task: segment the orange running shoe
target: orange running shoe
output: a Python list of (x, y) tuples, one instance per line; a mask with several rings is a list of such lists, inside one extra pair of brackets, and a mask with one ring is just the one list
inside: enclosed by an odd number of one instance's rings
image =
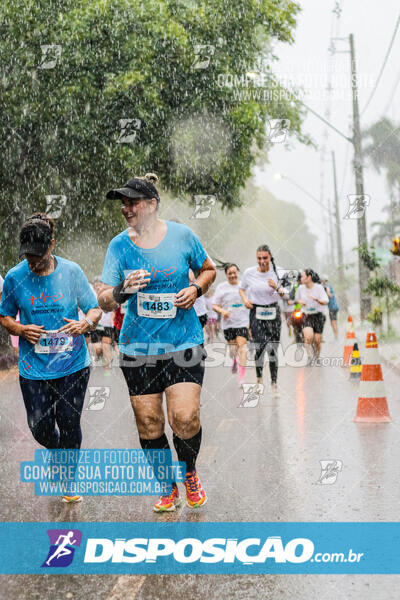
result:
[(207, 502), (207, 497), (205, 492), (198, 477), (196, 470), (187, 473), (186, 478), (185, 484), (186, 488), (186, 503), (189, 508), (197, 508), (203, 505)]
[(68, 496), (69, 495), (66, 495), (62, 496), (62, 502), (67, 503), (77, 503), (82, 501), (82, 496), (78, 495)]
[(179, 491), (176, 483), (173, 483), (172, 490), (170, 494), (160, 496), (158, 501), (154, 504), (154, 512), (170, 512), (175, 511), (177, 507), (181, 506), (181, 500), (179, 496)]

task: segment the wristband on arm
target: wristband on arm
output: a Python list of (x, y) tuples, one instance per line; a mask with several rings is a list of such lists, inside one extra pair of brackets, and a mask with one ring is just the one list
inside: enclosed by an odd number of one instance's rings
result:
[(194, 282), (193, 282), (189, 284), (189, 287), (192, 286), (196, 288), (197, 292), (197, 298), (199, 298), (203, 293), (202, 289), (199, 285)]
[(113, 288), (113, 290), (112, 294), (114, 299), (118, 304), (122, 304), (127, 300), (129, 299), (130, 295), (129, 293), (123, 292), (124, 281), (122, 281), (122, 282)]

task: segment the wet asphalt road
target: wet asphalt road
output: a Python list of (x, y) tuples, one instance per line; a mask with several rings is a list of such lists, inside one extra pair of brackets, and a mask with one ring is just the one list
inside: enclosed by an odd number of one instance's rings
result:
[[(348, 369), (332, 366), (310, 368), (282, 366), (279, 373), (280, 398), (271, 398), (268, 383), (257, 407), (241, 407), (243, 393), (238, 389), (236, 377), (228, 366), (207, 367), (202, 396), (203, 443), (197, 465), (208, 499), (206, 506), (196, 512), (182, 507), (175, 513), (156, 515), (152, 510), (153, 499), (149, 497), (86, 497), (80, 505), (63, 505), (58, 498), (34, 496), (33, 485), (19, 482), (19, 465), (21, 460), (31, 460), (37, 447), (28, 429), (16, 372), (0, 373), (0, 437), (0, 492), (2, 521), (246, 521), (397, 521), (400, 486), (397, 464), (400, 435), (399, 376), (384, 368), (385, 385), (393, 424), (356, 424), (352, 422), (357, 404), (357, 386), (348, 380)], [(223, 576), (200, 575), (150, 576), (19, 575), (1, 577), (2, 598), (55, 600), (68, 598), (125, 599), (203, 598), (212, 599), (299, 599), (398, 598), (396, 576), (305, 575)], [(110, 395), (101, 411), (83, 410), (83, 447), (102, 448), (123, 448), (140, 447), (125, 383), (119, 368), (107, 377), (100, 366), (92, 369), (89, 385), (110, 387)], [(334, 485), (317, 485), (321, 472), (319, 460), (342, 460), (342, 469)], [(342, 356), (344, 341), (334, 342), (328, 327), (322, 356)], [(255, 382), (255, 370), (249, 367), (246, 382)], [(285, 330), (282, 342), (284, 346), (290, 343)], [(263, 378), (269, 383), (269, 372), (266, 368)]]

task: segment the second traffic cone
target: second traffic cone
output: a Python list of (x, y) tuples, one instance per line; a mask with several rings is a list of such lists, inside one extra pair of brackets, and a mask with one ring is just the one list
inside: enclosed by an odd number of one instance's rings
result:
[(350, 374), (349, 379), (354, 380), (359, 380), (361, 376), (362, 366), (358, 344), (359, 343), (355, 342), (353, 348), (350, 369)]
[(378, 350), (377, 338), (375, 332), (368, 332), (366, 339), (366, 349), (364, 361), (362, 368), (357, 411), (354, 422), (391, 422), (392, 420), (390, 416), (387, 402)]
[(353, 321), (351, 315), (348, 318), (346, 329), (346, 334), (345, 343), (342, 366), (349, 366), (351, 363), (352, 353), (353, 349), (353, 345), (355, 341), (355, 334), (353, 326)]

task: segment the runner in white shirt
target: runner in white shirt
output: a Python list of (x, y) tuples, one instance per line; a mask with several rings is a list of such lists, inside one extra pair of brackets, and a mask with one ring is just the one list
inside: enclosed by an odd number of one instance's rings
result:
[(212, 304), (213, 309), (222, 316), (221, 324), (224, 336), (229, 345), (230, 356), (233, 360), (232, 372), (238, 372), (238, 377), (239, 387), (243, 384), (245, 376), (247, 357), (247, 341), (249, 338), (248, 325), (249, 327), (249, 310), (245, 307), (239, 292), (240, 283), (238, 277), (239, 268), (236, 264), (230, 263), (223, 263), (220, 268), (224, 269), (227, 279), (227, 281), (217, 285)]
[[(91, 331), (89, 331), (84, 334), (85, 339), (88, 349), (90, 357), (90, 366), (93, 366), (95, 358), (95, 354), (94, 349), (91, 338)], [(79, 308), (78, 309), (78, 320), (83, 320), (85, 315), (84, 315), (83, 311)], [(90, 288), (94, 291), (94, 290), (93, 286), (89, 283)], [(10, 337), (13, 338), (13, 336)]]
[[(195, 300), (193, 307), (200, 322), (201, 326), (203, 330), (207, 322), (208, 316), (208, 311), (205, 296), (202, 295)], [(193, 272), (190, 268), (189, 271), (189, 283), (195, 282), (196, 278)]]
[(301, 279), (301, 283), (296, 292), (296, 302), (302, 305), (302, 312), (305, 313), (305, 318), (303, 330), (305, 345), (308, 356), (308, 361), (307, 366), (312, 366), (314, 359), (318, 359), (321, 348), (322, 335), (328, 309), (328, 305), (329, 299), (324, 288), (320, 283), (319, 275), (310, 269), (306, 269), (302, 272)]
[(194, 307), (196, 313), (199, 319), (202, 328), (204, 328), (207, 322), (208, 315), (207, 314), (207, 308), (204, 296), (200, 296), (202, 297), (197, 298), (193, 307)]
[(246, 308), (250, 308), (250, 326), (252, 337), (256, 347), (255, 359), (256, 367), (257, 383), (261, 384), (263, 380), (263, 367), (265, 350), (268, 354), (271, 379), (271, 388), (274, 396), (278, 395), (277, 379), (278, 371), (278, 363), (277, 348), (280, 341), (281, 323), (280, 309), (278, 302), (279, 298), (289, 297), (284, 288), (280, 286), (280, 280), (286, 272), (282, 269), (277, 268), (269, 248), (266, 244), (257, 248), (257, 266), (246, 269), (240, 284), (240, 294)]
[(213, 309), (212, 305), (214, 292), (213, 288), (210, 288), (204, 296), (206, 308), (207, 308), (207, 315), (206, 330), (208, 338), (208, 343), (213, 343), (215, 339), (217, 331), (217, 319), (218, 315)]

